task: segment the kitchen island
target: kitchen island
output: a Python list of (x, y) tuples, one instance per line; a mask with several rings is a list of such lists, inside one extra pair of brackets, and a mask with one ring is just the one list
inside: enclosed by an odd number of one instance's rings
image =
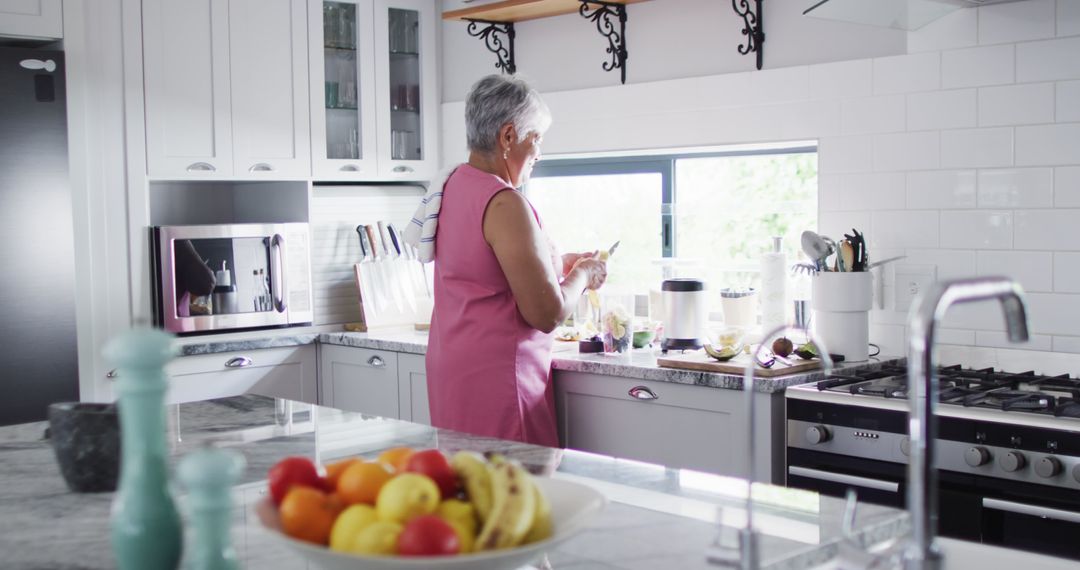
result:
[[(247, 467), (234, 491), (233, 540), (245, 568), (303, 569), (306, 563), (259, 526), (251, 507), (265, 495), (265, 474), (270, 466), (287, 455), (305, 455), (323, 463), (354, 455), (371, 456), (393, 446), (434, 447), (450, 452), (462, 449), (497, 451), (519, 460), (535, 472), (553, 472), (553, 476), (593, 486), (608, 498), (610, 504), (587, 528), (548, 555), (552, 568), (635, 570), (649, 568), (706, 569), (705, 552), (718, 536), (717, 519), (737, 526), (744, 515), (742, 503), (747, 487), (742, 480), (589, 454), (476, 437), (417, 424), (291, 402), (279, 407), (272, 398), (242, 396), (180, 405), (177, 414), (170, 414), (169, 436), (173, 463), (182, 455), (208, 442), (238, 450), (247, 458)], [(0, 428), (0, 553), (0, 566), (8, 570), (65, 568), (100, 569), (115, 567), (108, 540), (111, 493), (77, 494), (69, 492), (61, 477), (49, 442), (43, 439), (45, 422)], [(813, 493), (755, 484), (756, 520), (763, 534), (761, 543), (765, 568), (807, 569), (833, 557), (841, 539), (842, 501)], [(908, 524), (904, 511), (861, 504), (850, 541), (860, 545), (873, 544), (904, 533)], [(179, 497), (181, 512), (187, 512), (183, 496)]]

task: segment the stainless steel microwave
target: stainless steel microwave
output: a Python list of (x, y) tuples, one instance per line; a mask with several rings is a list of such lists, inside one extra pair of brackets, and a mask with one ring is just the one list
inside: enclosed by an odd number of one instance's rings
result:
[(313, 312), (308, 224), (302, 223), (252, 224), (157, 226), (151, 228), (151, 239), (155, 324), (178, 335), (306, 325), (311, 324)]

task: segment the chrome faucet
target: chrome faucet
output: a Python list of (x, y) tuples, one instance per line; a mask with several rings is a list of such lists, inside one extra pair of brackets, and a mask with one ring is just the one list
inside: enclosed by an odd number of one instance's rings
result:
[(1028, 339), (1027, 319), (1022, 287), (1005, 277), (987, 277), (937, 283), (913, 304), (909, 320), (910, 332), (908, 348), (909, 433), (910, 447), (908, 474), (907, 502), (913, 525), (912, 536), (903, 553), (904, 570), (940, 570), (942, 557), (936, 543), (938, 515), (938, 480), (935, 468), (935, 440), (937, 436), (936, 408), (939, 383), (934, 346), (937, 327), (951, 305), (962, 303), (995, 299), (1000, 300), (1004, 313), (1009, 341), (1022, 342)]
[[(756, 475), (755, 433), (754, 384), (756, 364), (761, 362), (761, 351), (773, 338), (789, 331), (800, 331), (809, 336), (809, 330), (801, 325), (790, 326), (786, 325), (775, 328), (763, 336), (762, 341), (752, 355), (751, 363), (746, 366), (743, 379), (743, 387), (746, 405), (748, 454), (747, 487), (745, 502), (746, 524), (739, 532), (737, 548), (729, 548), (717, 543), (709, 552), (707, 558), (709, 563), (746, 570), (758, 570), (760, 566), (760, 554), (757, 533), (754, 528), (752, 490)], [(822, 374), (827, 377), (831, 372), (833, 363), (827, 348), (822, 340), (815, 338), (814, 343), (822, 363)]]

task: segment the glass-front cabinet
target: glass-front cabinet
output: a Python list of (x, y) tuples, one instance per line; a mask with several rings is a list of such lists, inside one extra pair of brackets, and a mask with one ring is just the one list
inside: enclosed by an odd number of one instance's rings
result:
[(436, 106), (438, 102), (435, 74), (435, 30), (436, 18), (435, 3), (428, 0), (375, 0), (376, 82), (377, 87), (378, 145), (380, 177), (386, 179), (425, 179), (434, 174), (437, 166)]
[(408, 180), (427, 179), (435, 173), (437, 163), (435, 66), (435, 3), (428, 0), (311, 0), (309, 7), (313, 166), (315, 180)]

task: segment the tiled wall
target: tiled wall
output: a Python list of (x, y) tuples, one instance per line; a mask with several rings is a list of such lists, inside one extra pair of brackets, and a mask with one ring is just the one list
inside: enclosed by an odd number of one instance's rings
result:
[[(1019, 280), (1028, 290), (1033, 337), (1026, 349), (1080, 353), (1080, 0), (1031, 0), (961, 10), (909, 36), (906, 55), (545, 93), (555, 120), (543, 148), (548, 155), (794, 140), (819, 140), (820, 229), (835, 237), (855, 227), (866, 232), (875, 258), (906, 254), (905, 264), (932, 266), (939, 279), (1003, 273)], [(978, 356), (981, 363), (1015, 351), (997, 351), (1005, 342), (1000, 311), (989, 304), (955, 307), (939, 337), (946, 344), (989, 348)], [(894, 265), (887, 266), (879, 293), (885, 307), (872, 312), (872, 338), (892, 354), (903, 354), (907, 312), (895, 310)], [(465, 156), (462, 102), (443, 105), (443, 156), (449, 161)]]

